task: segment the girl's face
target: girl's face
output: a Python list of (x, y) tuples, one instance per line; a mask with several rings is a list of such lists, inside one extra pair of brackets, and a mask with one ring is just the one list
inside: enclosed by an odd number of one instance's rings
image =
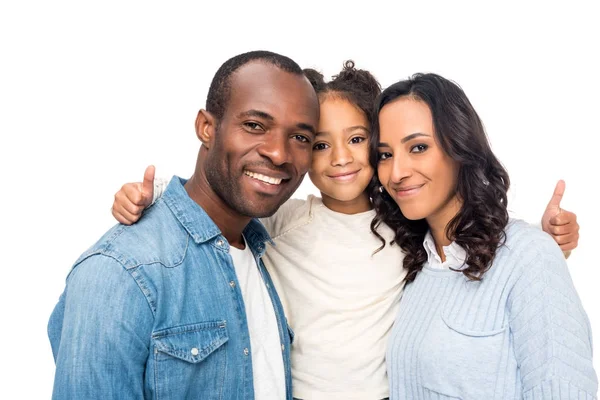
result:
[(368, 195), (365, 191), (373, 175), (374, 171), (369, 162), (369, 150), (368, 146), (369, 130), (369, 124), (366, 115), (357, 107), (347, 100), (334, 97), (326, 97), (321, 99), (320, 110), (320, 118), (312, 155), (313, 159), (309, 174), (311, 180), (321, 192), (324, 204), (332, 210), (348, 213), (355, 213), (369, 210), (371, 207)]
[(456, 195), (458, 164), (445, 153), (436, 139), (432, 115), (427, 103), (408, 97), (402, 97), (382, 107), (379, 115), (380, 133), (378, 172), (379, 179), (391, 197), (395, 200), (404, 216), (411, 220), (427, 219), (429, 225), (443, 228), (459, 211), (460, 205)]

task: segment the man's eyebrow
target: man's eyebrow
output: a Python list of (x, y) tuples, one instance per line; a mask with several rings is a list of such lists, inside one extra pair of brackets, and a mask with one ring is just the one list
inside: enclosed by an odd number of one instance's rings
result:
[[(271, 115), (263, 111), (252, 109), (239, 113), (238, 116), (239, 119), (251, 117), (259, 118), (264, 119), (270, 121), (275, 121), (275, 118)], [(298, 129), (311, 131), (310, 132), (314, 135), (316, 131), (315, 127), (309, 124), (305, 123), (297, 123), (296, 126)]]
[(311, 132), (314, 135), (316, 135), (316, 131), (315, 127), (309, 124), (305, 123), (300, 123), (296, 124), (296, 127), (303, 130), (307, 130)]
[(254, 117), (259, 118), (271, 121), (274, 121), (274, 117), (267, 113), (263, 111), (252, 109), (251, 110), (245, 111), (239, 114), (238, 118), (242, 119), (240, 118)]

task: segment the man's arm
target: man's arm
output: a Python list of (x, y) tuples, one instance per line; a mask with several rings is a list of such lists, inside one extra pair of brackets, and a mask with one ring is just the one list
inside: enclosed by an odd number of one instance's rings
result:
[(51, 317), (48, 329), (56, 364), (53, 399), (144, 399), (144, 376), (153, 321), (152, 311), (140, 289), (127, 271), (115, 259), (96, 254), (77, 265), (68, 277), (65, 291)]

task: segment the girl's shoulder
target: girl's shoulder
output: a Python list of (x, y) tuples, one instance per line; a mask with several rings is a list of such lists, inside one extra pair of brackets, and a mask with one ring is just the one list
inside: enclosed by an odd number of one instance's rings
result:
[(260, 219), (263, 224), (272, 238), (274, 238), (296, 227), (310, 222), (313, 216), (314, 208), (322, 205), (321, 198), (311, 195), (304, 199), (291, 199), (286, 202), (271, 216)]

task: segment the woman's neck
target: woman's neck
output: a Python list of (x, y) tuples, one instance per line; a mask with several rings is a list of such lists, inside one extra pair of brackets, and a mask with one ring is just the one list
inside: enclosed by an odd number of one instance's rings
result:
[(439, 210), (426, 218), (432, 236), (435, 243), (436, 250), (443, 263), (446, 258), (443, 249), (444, 246), (449, 246), (454, 241), (454, 237), (449, 237), (447, 230), (448, 226), (452, 220), (459, 212), (462, 204), (456, 196), (451, 199)]

